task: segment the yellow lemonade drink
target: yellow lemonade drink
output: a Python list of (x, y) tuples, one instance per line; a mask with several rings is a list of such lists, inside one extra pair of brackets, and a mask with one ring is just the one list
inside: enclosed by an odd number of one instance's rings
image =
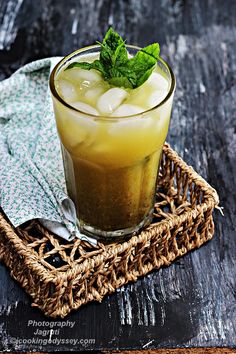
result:
[[(152, 73), (142, 86), (134, 89), (118, 87), (109, 84), (97, 70), (87, 70), (76, 67), (69, 70), (64, 69), (72, 62), (92, 62), (99, 57), (99, 46), (94, 46), (74, 52), (59, 63), (51, 76), (51, 86), (57, 127), (62, 146), (65, 174), (68, 194), (76, 205), (78, 221), (83, 232), (101, 237), (114, 237), (129, 234), (137, 230), (151, 220), (153, 210), (159, 163), (163, 145), (168, 131), (174, 90), (174, 78), (170, 69), (160, 57)], [(137, 48), (127, 46), (130, 56), (135, 55)]]

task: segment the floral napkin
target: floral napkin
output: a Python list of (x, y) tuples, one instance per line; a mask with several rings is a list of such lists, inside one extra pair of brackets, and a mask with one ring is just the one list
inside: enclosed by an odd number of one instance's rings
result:
[(93, 239), (81, 234), (77, 226), (75, 207), (73, 203), (66, 194), (66, 190), (60, 144), (57, 134), (52, 104), (48, 82), (50, 73), (60, 58), (56, 57), (35, 61), (19, 69), (9, 78), (0, 83), (0, 205), (12, 224), (16, 227), (31, 219), (37, 219), (48, 229), (65, 239), (70, 240), (77, 237), (92, 243), (97, 243)]

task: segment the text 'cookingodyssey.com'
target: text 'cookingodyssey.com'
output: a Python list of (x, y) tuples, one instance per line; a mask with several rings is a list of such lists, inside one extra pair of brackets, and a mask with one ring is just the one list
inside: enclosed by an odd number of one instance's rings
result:
[(33, 344), (40, 345), (46, 345), (50, 344), (59, 345), (67, 344), (75, 346), (76, 345), (80, 345), (84, 347), (85, 347), (91, 344), (95, 344), (95, 339), (89, 338), (90, 339), (84, 338), (85, 339), (71, 338), (13, 338), (15, 337), (11, 338), (11, 342), (12, 344), (21, 345), (35, 345)]

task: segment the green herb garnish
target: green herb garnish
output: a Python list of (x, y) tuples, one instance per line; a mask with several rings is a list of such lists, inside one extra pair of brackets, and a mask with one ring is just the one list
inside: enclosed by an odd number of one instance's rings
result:
[(65, 70), (67, 70), (76, 67), (87, 70), (94, 69), (99, 71), (102, 73), (104, 80), (108, 81), (111, 85), (128, 88), (136, 88), (142, 85), (150, 76), (158, 60), (160, 51), (159, 44), (157, 43), (152, 44), (138, 51), (135, 56), (129, 59), (127, 50), (124, 41), (119, 34), (110, 28), (107, 32), (101, 44), (101, 48), (99, 60), (95, 60), (93, 63), (81, 62), (75, 62), (69, 65)]

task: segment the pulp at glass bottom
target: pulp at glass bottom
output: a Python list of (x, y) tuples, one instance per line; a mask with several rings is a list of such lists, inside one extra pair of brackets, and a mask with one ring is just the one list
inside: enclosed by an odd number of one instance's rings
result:
[[(97, 236), (105, 237), (120, 236), (130, 234), (151, 222), (154, 203), (157, 178), (159, 166), (159, 162), (162, 149), (160, 149), (147, 156), (141, 161), (130, 166), (113, 168), (109, 168), (83, 160), (64, 152), (64, 161), (68, 192), (69, 195), (76, 205), (78, 219), (82, 231)], [(71, 163), (67, 163), (69, 158)]]

